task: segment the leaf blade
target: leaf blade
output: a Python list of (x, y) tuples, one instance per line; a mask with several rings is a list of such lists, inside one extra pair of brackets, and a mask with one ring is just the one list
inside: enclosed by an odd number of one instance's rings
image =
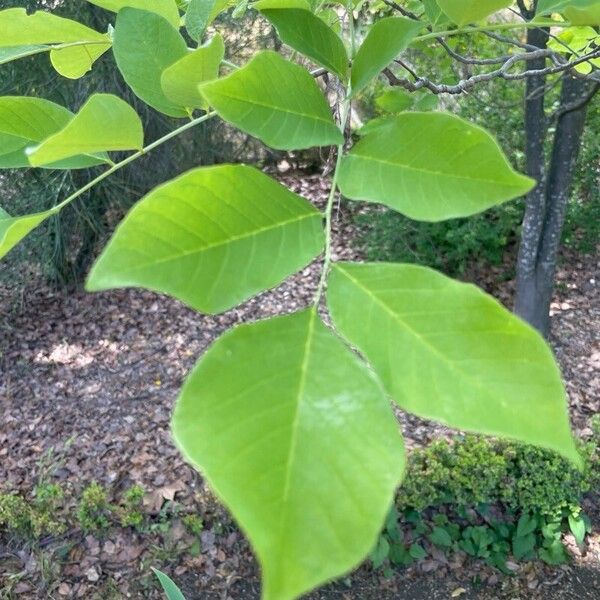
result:
[(0, 260), (5, 256), (24, 238), (50, 216), (54, 213), (51, 210), (20, 217), (12, 217), (0, 208)]
[[(260, 11), (275, 27), (281, 40), (290, 47), (311, 59), (316, 63), (339, 76), (342, 80), (346, 80), (348, 69), (348, 57), (346, 49), (341, 39), (323, 20), (316, 16), (309, 10), (295, 7), (286, 7), (284, 3), (275, 3), (270, 0), (262, 0), (252, 5), (256, 9)], [(277, 7), (281, 4), (281, 8)]]
[(93, 154), (106, 151), (141, 150), (144, 136), (141, 120), (133, 108), (119, 97), (109, 94), (93, 94), (64, 128), (46, 139), (27, 153), (31, 166), (43, 166), (82, 154)]
[[(577, 464), (582, 464), (570, 432), (563, 384), (552, 353), (540, 335), (475, 286), (456, 282), (430, 269), (413, 265), (337, 263), (333, 269), (328, 300), (333, 321), (342, 334), (366, 356), (377, 372), (388, 392), (403, 409), (425, 418), (430, 418), (459, 429), (503, 436), (544, 447), (560, 453)], [(368, 327), (363, 326), (365, 318), (357, 320), (358, 309), (367, 313)]]
[[(223, 501), (227, 504), (253, 544), (263, 568), (263, 597), (267, 600), (288, 600), (353, 567), (373, 546), (390, 505), (394, 488), (401, 476), (404, 460), (401, 438), (388, 403), (369, 371), (322, 323), (313, 309), (237, 328), (219, 339), (201, 360), (186, 383), (175, 409), (172, 426), (176, 441), (189, 460), (200, 468)], [(352, 448), (358, 439), (370, 440), (359, 456)], [(338, 451), (331, 452), (333, 442)]]
[(533, 180), (514, 171), (495, 140), (486, 131), (455, 116), (442, 113), (402, 113), (387, 120), (385, 125), (364, 136), (342, 160), (339, 177), (340, 190), (349, 199), (383, 203), (415, 220), (435, 221), (471, 215), (526, 193), (534, 184)]
[(324, 240), (321, 214), (306, 201), (254, 168), (239, 165), (224, 165), (193, 170), (157, 188), (136, 205), (121, 224), (88, 276), (87, 289), (93, 291), (113, 288), (138, 286), (172, 295), (195, 309), (208, 313), (217, 313), (228, 309), (258, 292), (276, 285), (289, 275), (303, 267), (322, 251)]
[(173, 117), (185, 117), (189, 115), (184, 107), (173, 102), (166, 97), (161, 85), (161, 79), (163, 71), (188, 54), (186, 43), (180, 33), (164, 18), (154, 13), (132, 8), (123, 8), (117, 15), (114, 37), (113, 51), (118, 67), (126, 82), (135, 94), (142, 100), (156, 110)]
[(422, 23), (402, 17), (388, 17), (377, 21), (371, 28), (366, 38), (359, 49), (354, 59), (351, 73), (352, 93), (356, 94), (367, 86), (369, 82), (391, 63), (393, 59), (406, 49), (422, 27)]
[(240, 129), (260, 139), (273, 148), (285, 150), (301, 149), (315, 146), (336, 145), (343, 142), (343, 135), (333, 121), (330, 109), (325, 98), (308, 72), (301, 67), (286, 60), (273, 51), (261, 51), (247, 65), (222, 79), (202, 84), (200, 90), (212, 107), (216, 109), (220, 116)]

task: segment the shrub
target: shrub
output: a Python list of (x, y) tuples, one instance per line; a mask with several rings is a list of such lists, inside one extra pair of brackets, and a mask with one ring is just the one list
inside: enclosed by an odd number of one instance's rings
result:
[(462, 551), (506, 572), (506, 562), (510, 555), (517, 560), (539, 558), (550, 564), (561, 564), (569, 559), (562, 542), (564, 531), (571, 531), (579, 545), (583, 545), (585, 536), (590, 529), (589, 521), (580, 508), (582, 495), (600, 485), (600, 418), (592, 424), (594, 435), (590, 441), (579, 445), (586, 464), (582, 473), (555, 453), (532, 447), (504, 441), (490, 440), (472, 435), (433, 442), (428, 448), (414, 450), (409, 456), (407, 476), (397, 498), (397, 505), (389, 515), (384, 532), (371, 556), (374, 566), (390, 565), (407, 565), (426, 556), (433, 547), (447, 552)]

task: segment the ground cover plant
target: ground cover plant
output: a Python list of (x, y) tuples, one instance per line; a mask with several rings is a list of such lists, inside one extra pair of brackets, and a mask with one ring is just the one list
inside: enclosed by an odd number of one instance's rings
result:
[[(18, 216), (0, 213), (0, 256), (11, 250), (24, 236), (111, 175), (180, 134), (217, 117), (281, 151), (331, 146), (331, 190), (324, 213), (253, 166), (229, 164), (195, 169), (155, 188), (130, 210), (88, 275), (89, 291), (136, 286), (171, 295), (200, 312), (217, 314), (276, 284), (323, 254), (321, 279), (312, 304), (303, 310), (227, 331), (205, 354), (188, 378), (174, 409), (172, 435), (187, 459), (201, 471), (247, 535), (261, 563), (264, 599), (292, 599), (356, 566), (373, 548), (405, 469), (405, 452), (389, 399), (406, 411), (461, 429), (509, 438), (557, 452), (580, 468), (584, 464), (569, 429), (563, 385), (554, 358), (541, 335), (480, 290), (418, 265), (332, 262), (331, 221), (338, 190), (346, 199), (386, 205), (413, 219), (430, 222), (467, 217), (528, 193), (536, 182), (514, 170), (492, 136), (479, 127), (444, 112), (405, 112), (368, 124), (357, 141), (349, 125), (353, 100), (383, 72), (392, 86), (402, 81), (390, 66), (408, 47), (478, 33), (555, 27), (564, 30), (598, 24), (598, 5), (587, 0), (539, 3), (537, 21), (476, 24), (513, 3), (439, 0), (422, 4), (423, 14), (373, 18), (360, 7), (263, 0), (250, 7), (272, 23), (288, 52), (260, 51), (242, 66), (228, 62), (220, 33), (207, 37), (207, 26), (227, 4), (156, 2), (94, 2), (114, 13), (106, 34), (46, 11), (0, 10), (1, 62), (48, 52), (52, 67), (66, 78), (83, 77), (102, 54), (112, 51), (117, 69), (133, 92), (152, 108), (185, 124), (147, 144), (139, 117), (130, 105), (113, 94), (93, 93), (76, 112), (39, 97), (0, 97), (0, 168), (105, 169), (82, 188), (41, 213)], [(587, 43), (584, 54), (574, 56), (552, 49), (522, 51), (505, 59), (495, 76), (536, 76), (510, 71), (517, 64), (537, 58), (552, 60), (554, 69), (572, 78), (594, 76), (599, 51)], [(87, 511), (80, 516), (90, 527), (103, 526), (107, 517), (101, 489), (91, 488), (86, 496)], [(108, 153), (132, 152), (116, 162)], [(410, 88), (417, 92), (427, 81), (418, 79)]]

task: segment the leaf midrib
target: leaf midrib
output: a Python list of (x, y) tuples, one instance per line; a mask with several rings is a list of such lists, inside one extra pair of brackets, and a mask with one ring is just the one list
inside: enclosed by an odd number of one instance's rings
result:
[(275, 224), (253, 230), (249, 232), (233, 236), (224, 240), (207, 245), (201, 248), (170, 255), (159, 260), (154, 260), (150, 262), (136, 265), (136, 267), (126, 271), (128, 272), (135, 272), (151, 266), (167, 263), (174, 260), (177, 260), (205, 252), (221, 246), (226, 246), (231, 243), (256, 236), (268, 231), (284, 227), (291, 224), (296, 223), (308, 218), (320, 217), (319, 212), (312, 212), (294, 218), (279, 222)]
[[(348, 155), (348, 158), (357, 158), (393, 166), (399, 168), (444, 178), (464, 180), (475, 183), (486, 183), (509, 188), (521, 188), (516, 184), (512, 184), (499, 180), (493, 180), (462, 175), (441, 171), (437, 171), (430, 169), (414, 166), (399, 162), (395, 162), (366, 154), (362, 154), (358, 153)], [(518, 176), (518, 173), (511, 173)]]

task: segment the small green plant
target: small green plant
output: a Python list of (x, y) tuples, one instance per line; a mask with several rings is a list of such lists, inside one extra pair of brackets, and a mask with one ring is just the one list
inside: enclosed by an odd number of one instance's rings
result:
[(187, 530), (193, 535), (198, 536), (203, 531), (204, 525), (202, 518), (198, 515), (194, 514), (188, 514), (183, 517), (182, 521)]
[(24, 499), (19, 495), (12, 493), (7, 494), (0, 494), (0, 528), (4, 528), (26, 536), (30, 530), (30, 508)]
[(145, 517), (143, 511), (141, 510), (145, 491), (143, 487), (139, 485), (134, 485), (126, 490), (122, 495), (121, 504), (119, 508), (120, 518), (120, 522), (123, 527), (133, 527), (138, 530), (144, 527)]
[(100, 531), (106, 529), (110, 523), (109, 519), (111, 512), (111, 507), (108, 501), (107, 491), (101, 486), (97, 482), (93, 482), (84, 489), (78, 508), (77, 513), (78, 519), (81, 526), (84, 531)]

